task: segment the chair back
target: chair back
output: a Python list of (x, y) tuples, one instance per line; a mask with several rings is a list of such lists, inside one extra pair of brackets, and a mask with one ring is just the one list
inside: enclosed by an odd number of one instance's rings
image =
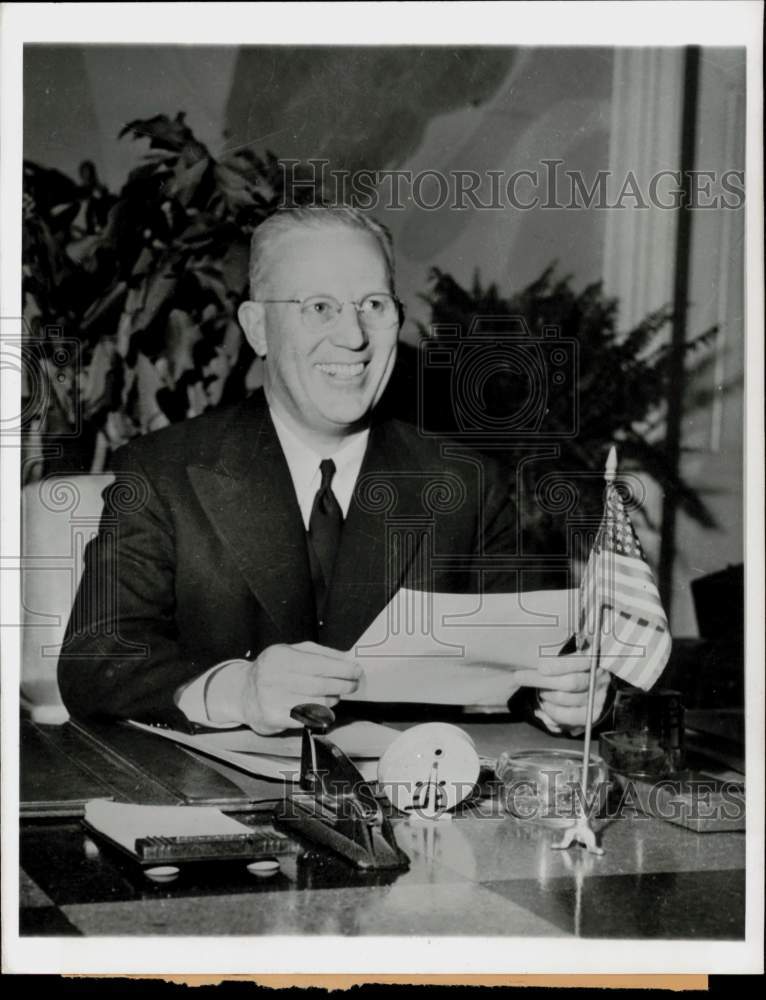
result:
[(67, 713), (62, 702), (57, 683), (57, 663), (62, 641), (82, 572), (84, 548), (97, 532), (103, 504), (102, 492), (115, 476), (108, 474), (56, 476), (28, 484), (22, 491), (21, 532), (22, 655), (21, 692), (22, 703), (36, 721), (54, 723), (66, 721)]

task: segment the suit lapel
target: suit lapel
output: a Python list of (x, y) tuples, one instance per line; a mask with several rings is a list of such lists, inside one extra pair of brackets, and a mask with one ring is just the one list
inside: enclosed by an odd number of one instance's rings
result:
[[(190, 482), (213, 528), (233, 556), (246, 583), (287, 642), (297, 642), (316, 634), (316, 613), (303, 523), (290, 474), (263, 395), (258, 394), (234, 412), (220, 439), (211, 443), (210, 453), (186, 467)], [(321, 643), (344, 650), (352, 646), (396, 592), (419, 554), (422, 536), (416, 528), (405, 545), (393, 543), (388, 530), (395, 520), (399, 525), (423, 524), (422, 471), (398, 439), (392, 424), (374, 424), (344, 526), (325, 613), (326, 627), (319, 632)]]
[(263, 397), (260, 393), (239, 409), (226, 426), (216, 454), (188, 466), (187, 471), (194, 490), (214, 529), (233, 556), (248, 586), (288, 642), (299, 641), (315, 634), (315, 608), (302, 519), (287, 465)]
[(392, 538), (390, 531), (395, 521), (399, 526), (423, 524), (423, 511), (420, 492), (423, 485), (410, 454), (396, 445), (395, 430), (390, 424), (383, 423), (372, 428), (367, 449), (344, 525), (337, 559), (325, 611), (326, 628), (319, 632), (323, 644), (347, 650), (355, 643), (398, 589), (419, 551), (422, 536), (417, 530), (410, 533), (410, 544)]

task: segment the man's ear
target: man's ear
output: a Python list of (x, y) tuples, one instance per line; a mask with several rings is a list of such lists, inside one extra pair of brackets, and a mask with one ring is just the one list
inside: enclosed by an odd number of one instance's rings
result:
[(265, 311), (263, 303), (248, 300), (242, 303), (238, 310), (238, 319), (249, 344), (257, 355), (262, 358), (267, 355), (267, 347), (265, 323)]

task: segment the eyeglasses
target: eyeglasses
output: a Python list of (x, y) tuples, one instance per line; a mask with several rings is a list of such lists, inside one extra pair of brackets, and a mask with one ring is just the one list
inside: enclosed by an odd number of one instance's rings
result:
[(330, 295), (318, 295), (302, 299), (275, 299), (255, 300), (264, 303), (274, 303), (295, 304), (300, 307), (301, 317), (305, 325), (312, 329), (327, 328), (336, 323), (345, 305), (350, 304), (356, 311), (361, 327), (370, 330), (387, 328), (403, 318), (403, 305), (396, 297), (388, 293), (371, 293), (359, 301), (351, 301), (342, 303)]

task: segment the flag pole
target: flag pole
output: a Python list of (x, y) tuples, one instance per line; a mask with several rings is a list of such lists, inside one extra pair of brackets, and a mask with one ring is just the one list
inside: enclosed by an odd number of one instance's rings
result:
[[(604, 850), (597, 845), (594, 833), (589, 824), (589, 817), (586, 812), (589, 783), (590, 760), (597, 671), (600, 659), (604, 612), (607, 606), (603, 593), (599, 587), (599, 604), (596, 627), (593, 637), (590, 665), (583, 750), (583, 761), (581, 775), (582, 798), (578, 808), (578, 814), (575, 824), (566, 831), (561, 842), (552, 846), (558, 849), (565, 849), (575, 842), (583, 844), (590, 853), (603, 854)], [(612, 446), (607, 457), (604, 476), (608, 488), (615, 480), (617, 469), (617, 457), (616, 448)]]
[[(590, 664), (590, 670), (583, 753), (582, 784), (584, 801), (587, 797), (590, 749), (592, 740), (593, 714), (595, 698), (595, 685), (600, 656), (603, 627), (604, 612), (607, 606), (603, 589), (599, 588), (599, 605), (597, 622)], [(606, 461), (604, 477), (608, 489), (614, 482), (617, 470), (617, 457), (616, 448), (612, 444)]]
[(592, 740), (593, 715), (595, 698), (595, 683), (600, 657), (601, 637), (603, 629), (604, 612), (606, 605), (602, 598), (599, 604), (597, 624), (590, 661), (590, 667), (588, 697), (587, 701), (583, 751), (583, 763), (581, 777), (581, 783), (583, 795), (583, 801), (587, 801), (587, 796), (589, 781), (589, 769), (590, 751)]

